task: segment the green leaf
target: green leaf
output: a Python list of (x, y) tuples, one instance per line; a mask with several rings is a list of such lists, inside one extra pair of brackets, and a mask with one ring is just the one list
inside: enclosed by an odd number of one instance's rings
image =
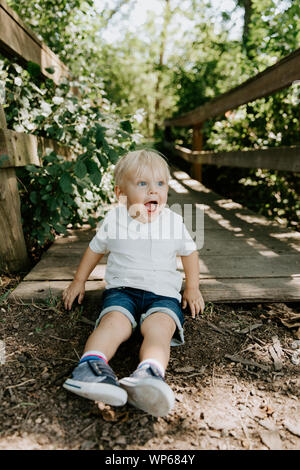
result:
[(66, 227), (65, 227), (59, 223), (53, 223), (53, 227), (57, 233), (59, 233), (66, 234), (67, 230), (66, 231)]
[(96, 144), (97, 148), (100, 148), (103, 144), (104, 140), (105, 142), (105, 137), (104, 128), (98, 124), (96, 126), (96, 135), (95, 133), (96, 140)]
[(87, 146), (89, 142), (89, 138), (87, 136), (83, 136), (79, 141), (81, 145), (85, 147)]
[(47, 166), (47, 172), (52, 176), (57, 176), (58, 172), (59, 169), (57, 165), (51, 165)]
[(50, 74), (54, 74), (55, 73), (55, 69), (52, 67), (47, 67), (45, 70)]
[(72, 180), (69, 174), (65, 173), (64, 173), (60, 179), (59, 181), (59, 185), (63, 191), (63, 192), (71, 194), (72, 192), (73, 194)]
[(27, 65), (27, 70), (31, 76), (35, 77), (39, 77), (41, 74), (41, 69), (39, 65), (37, 63), (29, 61)]
[(108, 164), (107, 157), (106, 159), (105, 155), (99, 152), (98, 154), (97, 152), (97, 157), (100, 163), (103, 168), (107, 168)]
[(90, 174), (90, 180), (94, 183), (97, 187), (101, 182), (102, 177), (100, 171), (98, 170), (97, 172)]
[(96, 222), (94, 218), (90, 216), (88, 218), (88, 224), (91, 225), (92, 229), (93, 228), (96, 226)]
[(125, 120), (127, 121), (122, 121), (120, 124), (121, 128), (125, 131), (129, 133), (132, 133), (133, 131), (132, 126), (129, 120)]
[(57, 202), (55, 198), (52, 198), (50, 202), (49, 209), (52, 213), (53, 212), (57, 210)]
[(85, 162), (87, 169), (88, 173), (94, 173), (99, 172), (99, 168), (96, 162), (90, 159), (89, 159), (85, 161)]
[(109, 148), (107, 152), (108, 155), (111, 162), (114, 164), (118, 161), (119, 157), (118, 153), (113, 149), (111, 148)]
[(74, 172), (77, 177), (81, 179), (85, 176), (87, 172), (87, 168), (85, 164), (81, 161), (77, 161), (74, 167)]
[(37, 167), (33, 165), (26, 165), (25, 167), (27, 171), (31, 172), (32, 173), (39, 173), (40, 171), (39, 167)]
[(37, 202), (38, 200), (36, 191), (32, 191), (29, 196), (30, 201), (35, 204), (37, 204)]

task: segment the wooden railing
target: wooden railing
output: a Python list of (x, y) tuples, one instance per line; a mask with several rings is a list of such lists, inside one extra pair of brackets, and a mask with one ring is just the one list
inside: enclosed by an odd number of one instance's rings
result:
[[(202, 177), (202, 164), (208, 164), (220, 166), (228, 166), (248, 168), (257, 168), (283, 170), (294, 172), (300, 172), (300, 147), (281, 147), (243, 151), (219, 152), (203, 151), (203, 123), (207, 120), (221, 115), (240, 106), (288, 87), (296, 81), (300, 80), (300, 48), (293, 52), (275, 64), (231, 90), (217, 97), (187, 113), (174, 118), (165, 120), (165, 146), (175, 154), (192, 164), (193, 177), (201, 181)], [(186, 127), (193, 128), (193, 140), (192, 149), (188, 149), (178, 145), (174, 145), (171, 141), (171, 127)]]
[[(72, 158), (72, 150), (61, 145), (54, 140), (42, 138), (29, 134), (17, 132), (7, 129), (5, 113), (0, 100), (0, 270), (19, 271), (26, 270), (29, 264), (21, 220), (20, 203), (15, 167), (32, 164), (42, 166), (41, 156), (45, 153), (46, 148), (50, 148), (66, 158)], [(39, 64), (43, 77), (50, 77), (57, 85), (63, 77), (71, 77), (68, 69), (52, 51), (35, 36), (22, 21), (16, 13), (8, 6), (4, 0), (0, 0), (0, 53), (8, 58), (17, 59), (25, 67), (30, 61)], [(54, 68), (54, 73), (50, 74), (46, 68)]]

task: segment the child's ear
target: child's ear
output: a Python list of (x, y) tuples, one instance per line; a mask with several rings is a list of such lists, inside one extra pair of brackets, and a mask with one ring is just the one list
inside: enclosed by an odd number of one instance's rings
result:
[(120, 204), (127, 205), (127, 198), (126, 196), (120, 187), (116, 185), (114, 189), (115, 189), (115, 194)]
[(122, 193), (122, 192), (119, 186), (115, 185), (114, 192), (115, 190), (115, 194), (117, 198), (118, 200), (119, 198)]

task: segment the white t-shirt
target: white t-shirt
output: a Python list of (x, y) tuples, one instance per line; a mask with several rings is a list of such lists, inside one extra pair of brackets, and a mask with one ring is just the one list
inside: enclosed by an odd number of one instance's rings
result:
[(152, 223), (141, 223), (129, 216), (126, 206), (120, 205), (108, 211), (96, 234), (89, 244), (91, 250), (96, 253), (109, 253), (105, 276), (106, 288), (121, 287), (131, 287), (153, 292), (158, 295), (173, 297), (181, 300), (180, 292), (182, 284), (182, 274), (177, 270), (176, 255), (187, 256), (198, 248), (184, 225), (182, 217), (166, 207)]

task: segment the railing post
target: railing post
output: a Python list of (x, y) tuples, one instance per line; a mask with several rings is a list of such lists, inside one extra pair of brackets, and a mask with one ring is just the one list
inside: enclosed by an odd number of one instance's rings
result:
[[(195, 150), (202, 150), (203, 148), (203, 123), (201, 123), (196, 126), (193, 127), (193, 134), (192, 149)], [(192, 177), (200, 182), (202, 182), (202, 164), (200, 163), (193, 163), (192, 166)]]
[[(13, 272), (25, 270), (29, 267), (29, 261), (21, 221), (20, 198), (19, 194), (15, 168), (0, 168), (0, 270)], [(0, 128), (7, 129), (5, 114), (0, 102)], [(0, 141), (0, 158), (1, 156), (1, 143)]]

